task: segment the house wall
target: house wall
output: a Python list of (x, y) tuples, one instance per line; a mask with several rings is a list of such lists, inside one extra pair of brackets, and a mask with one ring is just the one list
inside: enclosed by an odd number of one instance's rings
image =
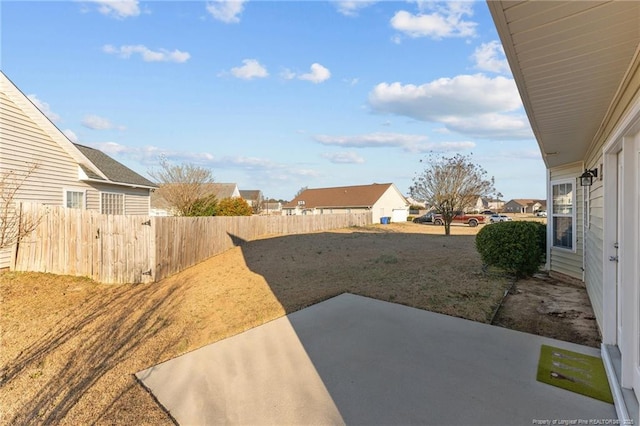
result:
[(150, 209), (150, 198), (149, 189), (124, 187), (112, 185), (90, 182), (91, 190), (87, 191), (87, 209), (101, 211), (100, 198), (100, 193), (104, 192), (124, 194), (125, 208), (125, 214), (130, 215), (149, 215)]
[[(586, 244), (585, 263), (585, 283), (599, 326), (604, 335), (605, 313), (608, 309), (605, 305), (605, 288), (608, 283), (605, 282), (605, 266), (610, 267), (607, 255), (613, 253), (610, 246), (604, 242), (605, 234), (605, 221), (610, 222), (616, 218), (605, 218), (605, 174), (612, 173), (604, 167), (606, 163), (604, 153), (605, 145), (611, 142), (612, 135), (616, 134), (621, 122), (625, 120), (625, 115), (630, 113), (640, 100), (640, 59), (637, 57), (630, 69), (626, 82), (622, 84), (621, 95), (610, 109), (610, 114), (605, 121), (601, 132), (589, 149), (585, 158), (585, 168), (590, 169), (598, 168), (598, 177), (589, 189), (584, 205), (588, 209), (585, 213), (585, 240)], [(627, 233), (625, 229), (626, 225), (623, 221), (621, 225), (623, 234)], [(640, 205), (640, 201), (636, 199), (634, 205)]]
[[(551, 184), (555, 181), (568, 180), (572, 181), (574, 190), (573, 207), (575, 211), (575, 228), (573, 231), (575, 234), (575, 250), (556, 248), (549, 244), (549, 267), (551, 271), (561, 273), (580, 280), (583, 280), (583, 215), (583, 187), (579, 186), (577, 178), (583, 171), (582, 163), (576, 163), (549, 170), (550, 184), (548, 191), (550, 199), (551, 197)], [(551, 198), (547, 203), (550, 208), (548, 215), (548, 232), (551, 233), (551, 225), (553, 220)]]
[[(79, 169), (77, 160), (73, 157), (54, 140), (50, 133), (27, 115), (24, 111), (5, 90), (0, 90), (0, 133), (2, 140), (0, 147), (0, 173), (14, 172), (18, 179), (24, 178), (32, 166), (36, 166), (27, 180), (22, 183), (14, 198), (15, 202), (35, 202), (50, 205), (64, 206), (64, 191), (68, 189), (82, 191), (86, 191), (86, 208), (100, 211), (99, 191), (125, 193), (125, 214), (149, 214), (149, 189), (129, 188), (106, 184), (84, 182), (79, 180)], [(0, 268), (9, 267), (11, 249), (0, 250)]]
[(0, 167), (3, 171), (12, 170), (23, 176), (32, 164), (37, 164), (36, 168), (28, 181), (24, 182), (17, 194), (17, 199), (23, 201), (34, 201), (46, 204), (63, 205), (63, 187), (70, 187), (84, 189), (91, 189), (88, 185), (78, 181), (78, 169), (77, 162), (34, 122), (28, 118), (16, 104), (6, 96), (5, 92), (0, 92), (0, 134), (2, 134), (2, 144), (0, 144)]
[[(7, 95), (4, 91), (0, 91), (0, 133), (2, 140), (0, 147), (0, 173), (14, 172), (19, 179), (24, 177), (32, 165), (37, 165), (28, 180), (21, 184), (14, 201), (31, 201), (54, 205), (63, 205), (63, 187), (90, 189), (86, 184), (78, 181), (78, 167), (76, 161), (67, 154), (52, 138), (27, 116), (23, 112)], [(0, 250), (0, 268), (9, 267), (11, 249)]]
[[(589, 164), (598, 164), (599, 169), (599, 177), (593, 182), (592, 186), (585, 189), (583, 205), (584, 209), (584, 230), (585, 250), (584, 263), (585, 273), (585, 283), (587, 290), (598, 324), (601, 326), (603, 319), (603, 266), (604, 202), (604, 194), (602, 176), (602, 169), (599, 165), (602, 163), (603, 157), (601, 154), (586, 163)], [(587, 168), (592, 169), (596, 166), (587, 166)]]
[(503, 212), (519, 213), (523, 212), (523, 206), (522, 206), (518, 203), (512, 200), (508, 202), (503, 205)]
[(408, 211), (409, 206), (403, 195), (398, 191), (394, 185), (391, 185), (382, 195), (372, 207), (372, 216), (373, 223), (379, 223), (381, 217), (393, 217), (393, 210), (400, 209), (404, 209)]

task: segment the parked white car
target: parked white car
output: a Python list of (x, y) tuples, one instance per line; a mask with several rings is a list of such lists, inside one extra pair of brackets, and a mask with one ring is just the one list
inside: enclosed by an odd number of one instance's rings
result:
[(536, 211), (536, 216), (541, 217), (547, 217), (547, 212), (545, 211), (538, 211), (537, 213)]
[(508, 216), (499, 214), (494, 214), (490, 216), (489, 217), (489, 223), (495, 223), (499, 222), (512, 221), (512, 218)]

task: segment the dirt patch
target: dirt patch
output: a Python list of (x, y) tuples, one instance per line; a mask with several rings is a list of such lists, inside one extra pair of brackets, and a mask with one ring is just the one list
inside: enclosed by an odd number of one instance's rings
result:
[[(348, 292), (487, 323), (491, 321), (505, 293), (513, 284), (509, 278), (495, 271), (484, 271), (474, 245), (477, 228), (453, 225), (451, 237), (444, 236), (442, 227), (407, 223), (353, 228), (332, 232), (271, 238), (248, 242), (155, 284), (121, 285), (101, 285), (83, 278), (27, 273), (0, 273), (0, 424), (171, 424), (170, 418), (133, 378), (134, 373), (208, 344), (223, 339), (344, 292)], [(552, 334), (560, 327), (574, 327), (571, 316), (552, 309), (542, 313), (524, 309), (524, 305), (538, 308), (541, 303), (531, 295), (535, 287), (519, 281), (496, 318), (499, 324), (524, 331), (575, 341), (581, 333)], [(549, 280), (539, 282), (538, 296), (550, 307), (568, 293)]]
[(595, 317), (585, 287), (579, 284), (550, 277), (544, 274), (539, 274), (534, 277), (517, 281), (507, 295), (493, 322), (494, 325), (589, 346), (600, 347), (601, 339)]

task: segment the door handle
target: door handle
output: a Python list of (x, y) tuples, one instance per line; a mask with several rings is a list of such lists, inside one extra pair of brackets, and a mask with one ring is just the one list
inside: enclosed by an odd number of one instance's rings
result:
[(609, 256), (609, 261), (613, 261), (617, 262), (619, 259), (619, 257), (617, 256)]

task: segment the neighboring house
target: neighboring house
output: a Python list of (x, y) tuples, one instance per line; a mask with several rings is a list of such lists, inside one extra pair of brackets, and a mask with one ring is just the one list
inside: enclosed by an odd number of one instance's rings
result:
[(478, 197), (475, 205), (469, 208), (468, 211), (473, 211), (471, 212), (477, 213), (481, 212), (485, 210), (500, 211), (502, 210), (504, 203), (502, 200), (485, 197)]
[(269, 200), (262, 203), (262, 207), (261, 214), (269, 215), (276, 214), (278, 215), (281, 214), (283, 206), (281, 202), (273, 200)]
[(391, 217), (392, 222), (406, 222), (408, 214), (409, 203), (395, 185), (391, 183), (378, 184), (312, 189), (307, 189), (291, 201), (283, 206), (283, 215), (318, 214), (332, 214), (364, 212), (372, 211), (373, 223), (379, 222), (381, 217)]
[(426, 208), (427, 206), (425, 201), (419, 201), (410, 196), (406, 196), (408, 197), (405, 197), (410, 206), (418, 206), (422, 209)]
[[(14, 173), (17, 177), (25, 177), (31, 166), (36, 166), (17, 191), (15, 201), (30, 202), (94, 210), (107, 214), (150, 214), (150, 191), (157, 187), (154, 183), (96, 149), (73, 143), (0, 71), (0, 174)], [(0, 253), (0, 268), (9, 267), (9, 252), (3, 249)]]
[(226, 198), (237, 198), (241, 197), (241, 194), (236, 183), (212, 183), (206, 185), (207, 189), (207, 194), (214, 194), (219, 201)]
[(240, 190), (239, 193), (241, 198), (243, 198), (252, 208), (256, 212), (260, 211), (262, 207), (263, 199), (262, 191), (258, 190)]
[[(227, 198), (234, 198), (241, 197), (237, 184), (233, 183), (207, 183), (203, 185), (203, 191), (204, 196), (214, 195), (218, 201)], [(177, 215), (175, 208), (162, 195), (162, 184), (159, 190), (154, 192), (151, 196), (151, 215), (158, 216), (173, 216)], [(168, 186), (172, 184), (164, 184)]]
[(504, 204), (502, 208), (503, 212), (514, 213), (534, 213), (539, 210), (544, 210), (546, 206), (546, 200), (524, 199), (513, 199), (508, 202)]
[[(603, 340), (602, 355), (612, 388), (620, 424), (637, 424), (640, 419), (640, 288), (640, 206), (640, 1), (588, 2), (518, 2), (493, 0), (487, 2), (547, 169), (548, 244), (546, 268), (554, 274), (568, 276), (585, 284)], [(582, 186), (581, 175), (592, 175), (591, 185)]]

